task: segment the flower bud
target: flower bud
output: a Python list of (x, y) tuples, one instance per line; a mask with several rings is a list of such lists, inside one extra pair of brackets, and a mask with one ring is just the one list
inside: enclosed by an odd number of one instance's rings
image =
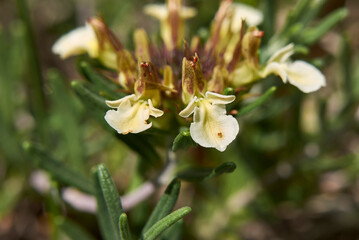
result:
[(263, 31), (259, 31), (257, 27), (249, 27), (246, 33), (243, 38), (242, 47), (242, 53), (246, 61), (247, 61), (255, 66), (259, 65), (258, 64), (258, 53), (257, 53), (260, 46), (261, 40), (262, 36), (263, 38), (264, 33)]
[(149, 49), (149, 40), (147, 35), (144, 29), (136, 29), (136, 32), (135, 30), (134, 34), (135, 52), (137, 60), (141, 61), (145, 61), (147, 62), (151, 61)]
[(206, 88), (206, 80), (204, 79), (199, 60), (199, 59), (196, 53), (195, 56), (190, 59), (185, 58), (183, 59), (182, 72), (182, 99), (185, 104), (187, 104), (192, 100), (193, 96), (203, 94)]
[(139, 62), (139, 75), (137, 80), (136, 80), (134, 88), (135, 94), (141, 98), (147, 99), (151, 99), (154, 106), (157, 106), (160, 102), (160, 89), (159, 87), (160, 85), (157, 74), (157, 71), (154, 66), (151, 62)]
[(120, 50), (122, 51), (117, 52), (117, 67), (119, 74), (118, 78), (119, 80), (120, 85), (126, 89), (127, 90), (132, 89), (136, 80), (137, 72), (136, 68), (136, 64), (131, 54), (131, 53), (124, 49)]
[(208, 83), (208, 87), (207, 91), (218, 93), (222, 93), (224, 89), (227, 85), (228, 81), (228, 72), (226, 68), (220, 66), (216, 66), (214, 69), (214, 71), (211, 79)]

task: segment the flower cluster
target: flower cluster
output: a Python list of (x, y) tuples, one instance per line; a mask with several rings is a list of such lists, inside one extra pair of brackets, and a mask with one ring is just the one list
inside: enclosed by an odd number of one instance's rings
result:
[[(240, 128), (237, 121), (232, 115), (227, 115), (226, 105), (235, 101), (236, 95), (223, 95), (224, 90), (229, 87), (236, 89), (245, 86), (249, 86), (271, 74), (278, 75), (284, 83), (288, 82), (306, 93), (314, 91), (325, 85), (325, 78), (315, 67), (303, 61), (289, 61), (290, 57), (294, 52), (294, 45), (290, 44), (279, 50), (262, 66), (259, 62), (258, 52), (264, 32), (255, 27), (263, 20), (262, 14), (256, 9), (240, 4), (236, 4), (229, 0), (222, 1), (212, 23), (209, 37), (203, 45), (198, 35), (192, 38), (189, 45), (183, 41), (185, 29), (185, 20), (193, 17), (197, 14), (194, 8), (182, 6), (181, 0), (167, 0), (166, 4), (152, 4), (145, 7), (145, 13), (156, 18), (160, 21), (161, 35), (164, 45), (157, 47), (151, 44), (144, 29), (137, 29), (134, 34), (135, 51), (133, 53), (123, 48), (121, 43), (106, 25), (102, 18), (93, 18), (88, 20), (84, 27), (77, 28), (59, 39), (53, 47), (53, 52), (59, 54), (62, 58), (85, 53), (91, 57), (99, 60), (108, 69), (117, 73), (117, 83), (128, 95), (120, 99), (112, 101), (106, 101), (107, 106), (116, 110), (110, 110), (105, 114), (105, 119), (112, 128), (116, 129), (119, 134), (137, 133), (147, 130), (152, 126), (152, 122), (147, 122), (151, 116), (157, 118), (174, 112), (169, 110), (168, 104), (173, 104), (181, 106), (175, 114), (192, 122), (190, 126), (190, 133), (193, 140), (201, 146), (223, 151), (236, 137)], [(189, 117), (193, 114), (193, 120)]]

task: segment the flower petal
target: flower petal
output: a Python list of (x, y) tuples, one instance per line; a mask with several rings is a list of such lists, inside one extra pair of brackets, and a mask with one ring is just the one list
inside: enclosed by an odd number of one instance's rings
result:
[(152, 103), (151, 99), (148, 99), (148, 103), (150, 111), (150, 115), (156, 117), (156, 118), (161, 116), (165, 113), (163, 111), (154, 107)]
[(145, 6), (144, 10), (145, 14), (149, 15), (156, 18), (160, 20), (165, 20), (168, 16), (169, 12), (166, 5), (164, 4), (149, 4)]
[(273, 62), (283, 62), (287, 60), (288, 60), (289, 57), (294, 54), (294, 45), (295, 44), (291, 43), (286, 46), (276, 51), (271, 57), (268, 61), (268, 63)]
[(194, 114), (194, 121), (190, 127), (190, 131), (192, 139), (201, 146), (209, 148), (211, 147), (223, 152), (226, 148), (236, 137), (239, 131), (239, 126), (237, 121), (234, 117), (229, 115), (225, 115), (225, 110), (224, 105), (213, 105), (208, 101), (204, 100), (200, 103), (199, 107), (195, 107)]
[(77, 28), (64, 35), (59, 39), (55, 43), (52, 48), (52, 52), (59, 55), (62, 59), (72, 56), (87, 53), (92, 57), (97, 57), (98, 53), (98, 42), (94, 31), (90, 24), (86, 23), (86, 25), (82, 27)]
[(324, 75), (316, 68), (310, 64), (306, 62), (302, 61), (295, 61), (295, 62), (288, 64), (284, 65), (286, 71), (288, 75), (288, 82), (297, 87), (302, 91), (306, 93), (313, 92), (326, 85), (326, 80)]
[(196, 106), (197, 97), (195, 95), (192, 100), (189, 103), (186, 108), (182, 110), (179, 114), (180, 116), (185, 118), (190, 116), (193, 112)]
[(263, 20), (263, 16), (262, 12), (248, 5), (238, 3), (234, 3), (236, 4), (233, 4), (234, 9), (234, 13), (232, 21), (232, 26), (231, 28), (232, 32), (237, 33), (240, 31), (241, 27), (242, 19), (245, 19), (247, 24), (250, 26), (256, 26), (260, 24)]
[(270, 74), (274, 74), (281, 77), (282, 80), (285, 84), (287, 81), (287, 73), (284, 67), (284, 64), (282, 64), (275, 62), (269, 62), (271, 63), (267, 64), (263, 70), (260, 75), (264, 78), (270, 75)]
[(117, 111), (113, 110), (108, 110), (105, 116), (105, 119), (111, 127), (115, 129), (118, 133), (122, 134), (133, 133), (138, 133), (146, 130), (152, 126), (152, 123), (146, 123), (150, 115), (150, 111), (147, 103), (143, 101), (137, 102), (133, 105), (131, 105), (130, 101), (123, 101), (118, 107)]
[(213, 104), (228, 104), (234, 101), (236, 97), (233, 95), (224, 95), (212, 92), (207, 91), (205, 95), (208, 100)]
[(130, 94), (132, 95), (129, 95), (120, 99), (112, 101), (106, 100), (106, 103), (109, 107), (114, 108), (118, 108), (122, 102), (127, 101), (133, 102), (137, 101), (137, 96), (134, 94)]

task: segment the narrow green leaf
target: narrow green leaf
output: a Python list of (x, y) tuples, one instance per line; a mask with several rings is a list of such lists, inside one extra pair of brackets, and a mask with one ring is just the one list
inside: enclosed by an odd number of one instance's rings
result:
[(180, 150), (184, 150), (192, 146), (196, 146), (197, 145), (193, 140), (188, 129), (184, 130), (179, 133), (174, 140), (172, 147), (172, 150), (175, 151)]
[(235, 163), (231, 162), (226, 162), (215, 168), (207, 168), (191, 169), (185, 170), (177, 174), (177, 177), (182, 180), (187, 181), (194, 182), (206, 180), (220, 175), (225, 173), (229, 173), (233, 172), (236, 168), (236, 167)]
[(289, 12), (286, 19), (285, 24), (281, 31), (282, 31), (282, 33), (286, 32), (291, 26), (293, 24), (299, 20), (299, 19), (303, 14), (309, 7), (309, 4), (311, 0), (300, 0), (293, 9), (294, 10), (289, 11)]
[(122, 240), (131, 240), (131, 235), (130, 231), (127, 217), (126, 213), (122, 213), (119, 219), (119, 222), (120, 236)]
[(25, 27), (25, 35), (26, 53), (27, 60), (28, 70), (30, 74), (27, 78), (28, 88), (30, 101), (33, 112), (34, 110), (34, 115), (39, 124), (36, 124), (42, 134), (41, 138), (44, 138), (44, 131), (43, 127), (46, 116), (46, 106), (45, 95), (43, 89), (43, 83), (44, 83), (42, 75), (41, 65), (39, 60), (38, 51), (33, 30), (28, 6), (27, 5), (26, 0), (17, 0), (17, 5), (19, 16)]
[(129, 134), (125, 135), (119, 134), (108, 125), (104, 118), (106, 111), (109, 110), (105, 102), (105, 99), (93, 92), (87, 87), (85, 83), (81, 83), (80, 81), (72, 81), (71, 85), (83, 103), (86, 109), (89, 109), (89, 113), (106, 129), (110, 131), (114, 132), (117, 138), (121, 140), (141, 156), (148, 161), (154, 164), (160, 162), (160, 158), (157, 152), (146, 136), (141, 135), (137, 134)]
[(106, 122), (104, 120), (104, 116), (108, 108), (105, 102), (106, 99), (98, 95), (93, 92), (87, 87), (85, 83), (78, 81), (73, 81), (72, 80), (71, 85), (75, 92), (78, 96), (84, 105), (86, 109), (89, 109), (89, 114), (90, 114), (98, 120), (102, 125), (107, 126)]
[(97, 213), (98, 218), (101, 230), (103, 237), (107, 240), (120, 240), (119, 219), (122, 213), (124, 212), (118, 192), (113, 182), (110, 174), (108, 170), (104, 164), (99, 164), (94, 172), (95, 188), (95, 194), (98, 208)]
[(261, 96), (258, 99), (244, 107), (239, 110), (237, 116), (241, 116), (253, 110), (261, 105), (266, 102), (271, 95), (276, 91), (276, 87), (274, 86), (269, 89)]
[(341, 21), (348, 16), (348, 10), (345, 8), (341, 8), (336, 10), (324, 18), (319, 24), (312, 28), (308, 29), (301, 34), (300, 39), (299, 41), (304, 43), (305, 44), (312, 44), (316, 42), (317, 41), (332, 28)]
[(94, 190), (92, 182), (80, 173), (66, 166), (62, 163), (53, 159), (53, 157), (40, 146), (33, 144), (29, 142), (24, 142), (23, 145), (24, 150), (30, 154), (32, 162), (38, 167), (46, 171), (56, 180), (64, 184), (72, 186), (77, 188), (82, 191), (90, 194), (94, 194)]
[(68, 219), (66, 219), (62, 217), (56, 217), (55, 220), (55, 225), (63, 232), (72, 240), (94, 240), (96, 239), (87, 232), (80, 226), (76, 223)]
[(165, 191), (161, 198), (157, 204), (151, 215), (147, 221), (142, 231), (142, 235), (143, 234), (149, 230), (153, 225), (161, 219), (169, 214), (172, 210), (175, 205), (176, 201), (177, 201), (180, 190), (181, 183), (178, 179), (174, 179), (168, 186)]
[(183, 220), (181, 219), (174, 224), (163, 232), (160, 239), (163, 240), (181, 240), (182, 238), (183, 224)]
[(191, 208), (189, 207), (183, 207), (166, 216), (155, 224), (144, 234), (143, 235), (143, 240), (153, 240), (155, 239), (164, 231), (178, 221), (190, 212), (191, 212)]
[(103, 91), (107, 93), (111, 98), (116, 99), (126, 96), (126, 94), (121, 92), (115, 92), (120, 89), (120, 86), (110, 81), (110, 80), (96, 72), (94, 70), (88, 62), (81, 60), (78, 64), (78, 69), (81, 74), (88, 80), (91, 82), (98, 88), (99, 92)]
[(353, 101), (354, 102), (357, 97), (358, 96), (355, 96), (354, 92), (356, 88), (355, 83), (358, 81), (354, 81), (353, 74), (354, 76), (352, 56), (353, 56), (353, 49), (351, 48), (350, 39), (348, 35), (343, 35), (342, 37), (341, 44), (341, 48), (340, 59), (342, 74), (344, 80), (344, 84), (345, 96), (348, 102)]

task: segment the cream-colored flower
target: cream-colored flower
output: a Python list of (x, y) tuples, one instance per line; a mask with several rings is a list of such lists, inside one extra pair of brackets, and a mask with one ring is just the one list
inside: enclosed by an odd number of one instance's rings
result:
[(163, 115), (163, 111), (153, 107), (151, 99), (145, 100), (140, 99), (134, 94), (122, 98), (114, 101), (106, 101), (106, 104), (110, 107), (118, 109), (116, 110), (108, 110), (105, 116), (105, 119), (111, 127), (115, 129), (118, 133), (122, 134), (133, 133), (138, 133), (146, 130), (150, 128), (153, 124), (147, 122), (150, 116), (159, 117)]
[(161, 27), (161, 36), (164, 42), (167, 49), (171, 51), (176, 47), (181, 47), (183, 42), (184, 30), (184, 20), (191, 18), (195, 16), (197, 12), (195, 8), (188, 7), (182, 6), (182, 0), (167, 0), (167, 4), (149, 4), (144, 8), (144, 12), (149, 15), (156, 18), (160, 21)]
[(239, 33), (242, 25), (242, 19), (245, 19), (245, 22), (250, 26), (258, 26), (263, 20), (263, 16), (262, 12), (257, 9), (245, 4), (237, 3), (233, 3), (231, 7), (233, 8), (233, 14), (231, 22), (231, 31), (234, 33)]
[(226, 114), (225, 104), (229, 104), (235, 100), (235, 95), (228, 96), (206, 91), (204, 98), (197, 98), (195, 95), (187, 107), (178, 114), (182, 117), (189, 117), (193, 112), (194, 114), (193, 122), (190, 126), (190, 131), (192, 139), (201, 146), (209, 148), (215, 148), (220, 151), (223, 152), (226, 148), (236, 137), (239, 130), (239, 126), (237, 120), (232, 116)]
[(260, 73), (261, 77), (265, 77), (273, 73), (274, 74), (280, 76), (284, 83), (290, 82), (289, 83), (295, 86), (305, 93), (313, 92), (326, 85), (326, 80), (324, 76), (320, 71), (310, 64), (304, 61), (300, 61), (300, 60), (292, 62), (289, 60), (290, 56), (294, 53), (294, 44), (290, 44), (277, 51), (268, 61), (264, 68)]
[(56, 41), (52, 48), (52, 52), (59, 55), (63, 59), (76, 55), (87, 53), (91, 56), (89, 57), (97, 58), (99, 54), (99, 47), (97, 38), (94, 30), (92, 26), (88, 23), (86, 23), (85, 26), (79, 27), (62, 36), (61, 38)]
[[(104, 33), (100, 32), (96, 33), (96, 28), (98, 28), (105, 32), (105, 24), (102, 19), (98, 18), (91, 18), (83, 27), (79, 27), (62, 36), (61, 38), (56, 41), (52, 48), (53, 53), (58, 54), (63, 59), (73, 56), (87, 53), (91, 58), (96, 58), (105, 66), (112, 69), (117, 69), (117, 55), (115, 50), (111, 45), (108, 39), (108, 36), (104, 36)], [(102, 42), (100, 42), (99, 38), (102, 38)]]

